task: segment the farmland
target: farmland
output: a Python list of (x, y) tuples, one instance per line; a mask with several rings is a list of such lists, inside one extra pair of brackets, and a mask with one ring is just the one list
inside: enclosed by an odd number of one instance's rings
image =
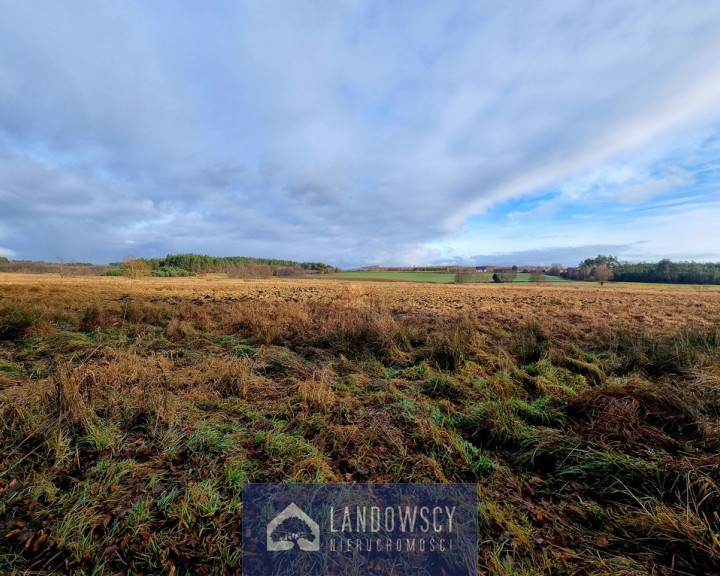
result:
[(364, 280), (385, 280), (408, 281), (422, 282), (445, 283), (452, 283), (456, 274), (437, 272), (390, 271), (353, 271), (351, 272), (339, 272), (333, 276), (341, 279)]
[[(352, 271), (348, 272), (341, 272), (333, 275), (332, 278), (336, 278), (354, 280), (397, 281), (422, 282), (443, 283), (451, 283), (455, 281), (455, 274), (442, 272), (404, 271)], [(531, 281), (531, 274), (519, 272), (514, 281), (516, 283), (526, 283)], [(493, 281), (491, 272), (486, 272), (482, 273), (477, 273), (478, 281), (488, 283)], [(543, 280), (551, 282), (564, 282), (564, 279), (554, 276), (544, 276)]]
[(239, 489), (245, 482), (479, 482), (479, 560), (482, 573), (510, 575), (553, 574), (712, 574), (720, 571), (720, 291), (712, 289), (571, 283), (474, 285), (338, 280), (319, 278), (248, 280), (213, 278), (79, 278), (6, 274), (0, 276), (0, 572), (68, 574), (231, 574), (240, 572), (242, 502)]

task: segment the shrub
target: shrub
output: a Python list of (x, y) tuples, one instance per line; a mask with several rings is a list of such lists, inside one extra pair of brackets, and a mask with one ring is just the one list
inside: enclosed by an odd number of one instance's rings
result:
[(132, 256), (127, 256), (123, 261), (121, 267), (125, 276), (133, 279), (137, 279), (142, 277), (149, 276), (151, 272), (151, 268), (147, 261), (141, 258), (136, 258)]
[(173, 266), (165, 266), (152, 270), (151, 275), (154, 277), (185, 277), (194, 276), (195, 273), (182, 268), (177, 267)]
[(486, 274), (478, 272), (459, 272), (455, 274), (454, 283), (470, 283), (489, 282), (490, 280), (489, 276)]
[(0, 304), (0, 340), (11, 340), (23, 336), (28, 328), (33, 325), (34, 321), (33, 317), (25, 310), (16, 305), (9, 303), (4, 304)]

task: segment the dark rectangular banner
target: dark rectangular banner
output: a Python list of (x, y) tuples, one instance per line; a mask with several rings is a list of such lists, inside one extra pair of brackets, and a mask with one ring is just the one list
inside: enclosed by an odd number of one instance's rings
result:
[(477, 524), (478, 492), (476, 484), (244, 484), (242, 493), (243, 571), (244, 576), (384, 576), (436, 575), (451, 576), (477, 576)]

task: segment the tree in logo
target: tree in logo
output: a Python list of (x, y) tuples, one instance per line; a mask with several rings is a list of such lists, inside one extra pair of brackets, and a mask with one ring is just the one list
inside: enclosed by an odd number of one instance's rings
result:
[(287, 541), (297, 544), (300, 539), (304, 539), (310, 542), (314, 541), (314, 537), (311, 529), (305, 521), (298, 517), (289, 517), (282, 522), (275, 530), (272, 534), (271, 537), (274, 542)]
[(296, 547), (304, 551), (319, 551), (319, 526), (295, 504), (291, 503), (267, 525), (267, 551), (276, 551), (289, 550)]

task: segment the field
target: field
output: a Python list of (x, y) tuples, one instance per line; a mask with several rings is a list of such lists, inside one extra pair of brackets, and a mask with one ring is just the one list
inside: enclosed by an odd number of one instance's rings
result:
[(436, 272), (389, 271), (357, 271), (353, 272), (340, 272), (332, 276), (343, 279), (362, 280), (388, 280), (441, 283), (450, 283), (454, 281), (455, 274)]
[[(355, 271), (353, 272), (342, 272), (332, 275), (332, 278), (336, 278), (354, 280), (373, 280), (380, 281), (385, 280), (418, 282), (451, 283), (455, 281), (455, 274), (439, 272), (405, 271)], [(514, 283), (524, 283), (531, 282), (531, 273), (518, 273)], [(561, 278), (553, 276), (545, 276), (543, 281), (550, 282), (566, 282)], [(482, 277), (484, 282), (492, 282), (492, 273), (477, 273)]]
[(246, 482), (479, 482), (479, 560), (482, 573), (506, 575), (719, 574), (720, 566), (720, 290), (685, 287), (636, 287), (574, 283), (453, 285), (313, 279), (235, 280), (216, 278), (68, 278), (3, 274), (0, 278), (0, 574), (235, 574), (240, 572), (242, 503), (239, 488)]

